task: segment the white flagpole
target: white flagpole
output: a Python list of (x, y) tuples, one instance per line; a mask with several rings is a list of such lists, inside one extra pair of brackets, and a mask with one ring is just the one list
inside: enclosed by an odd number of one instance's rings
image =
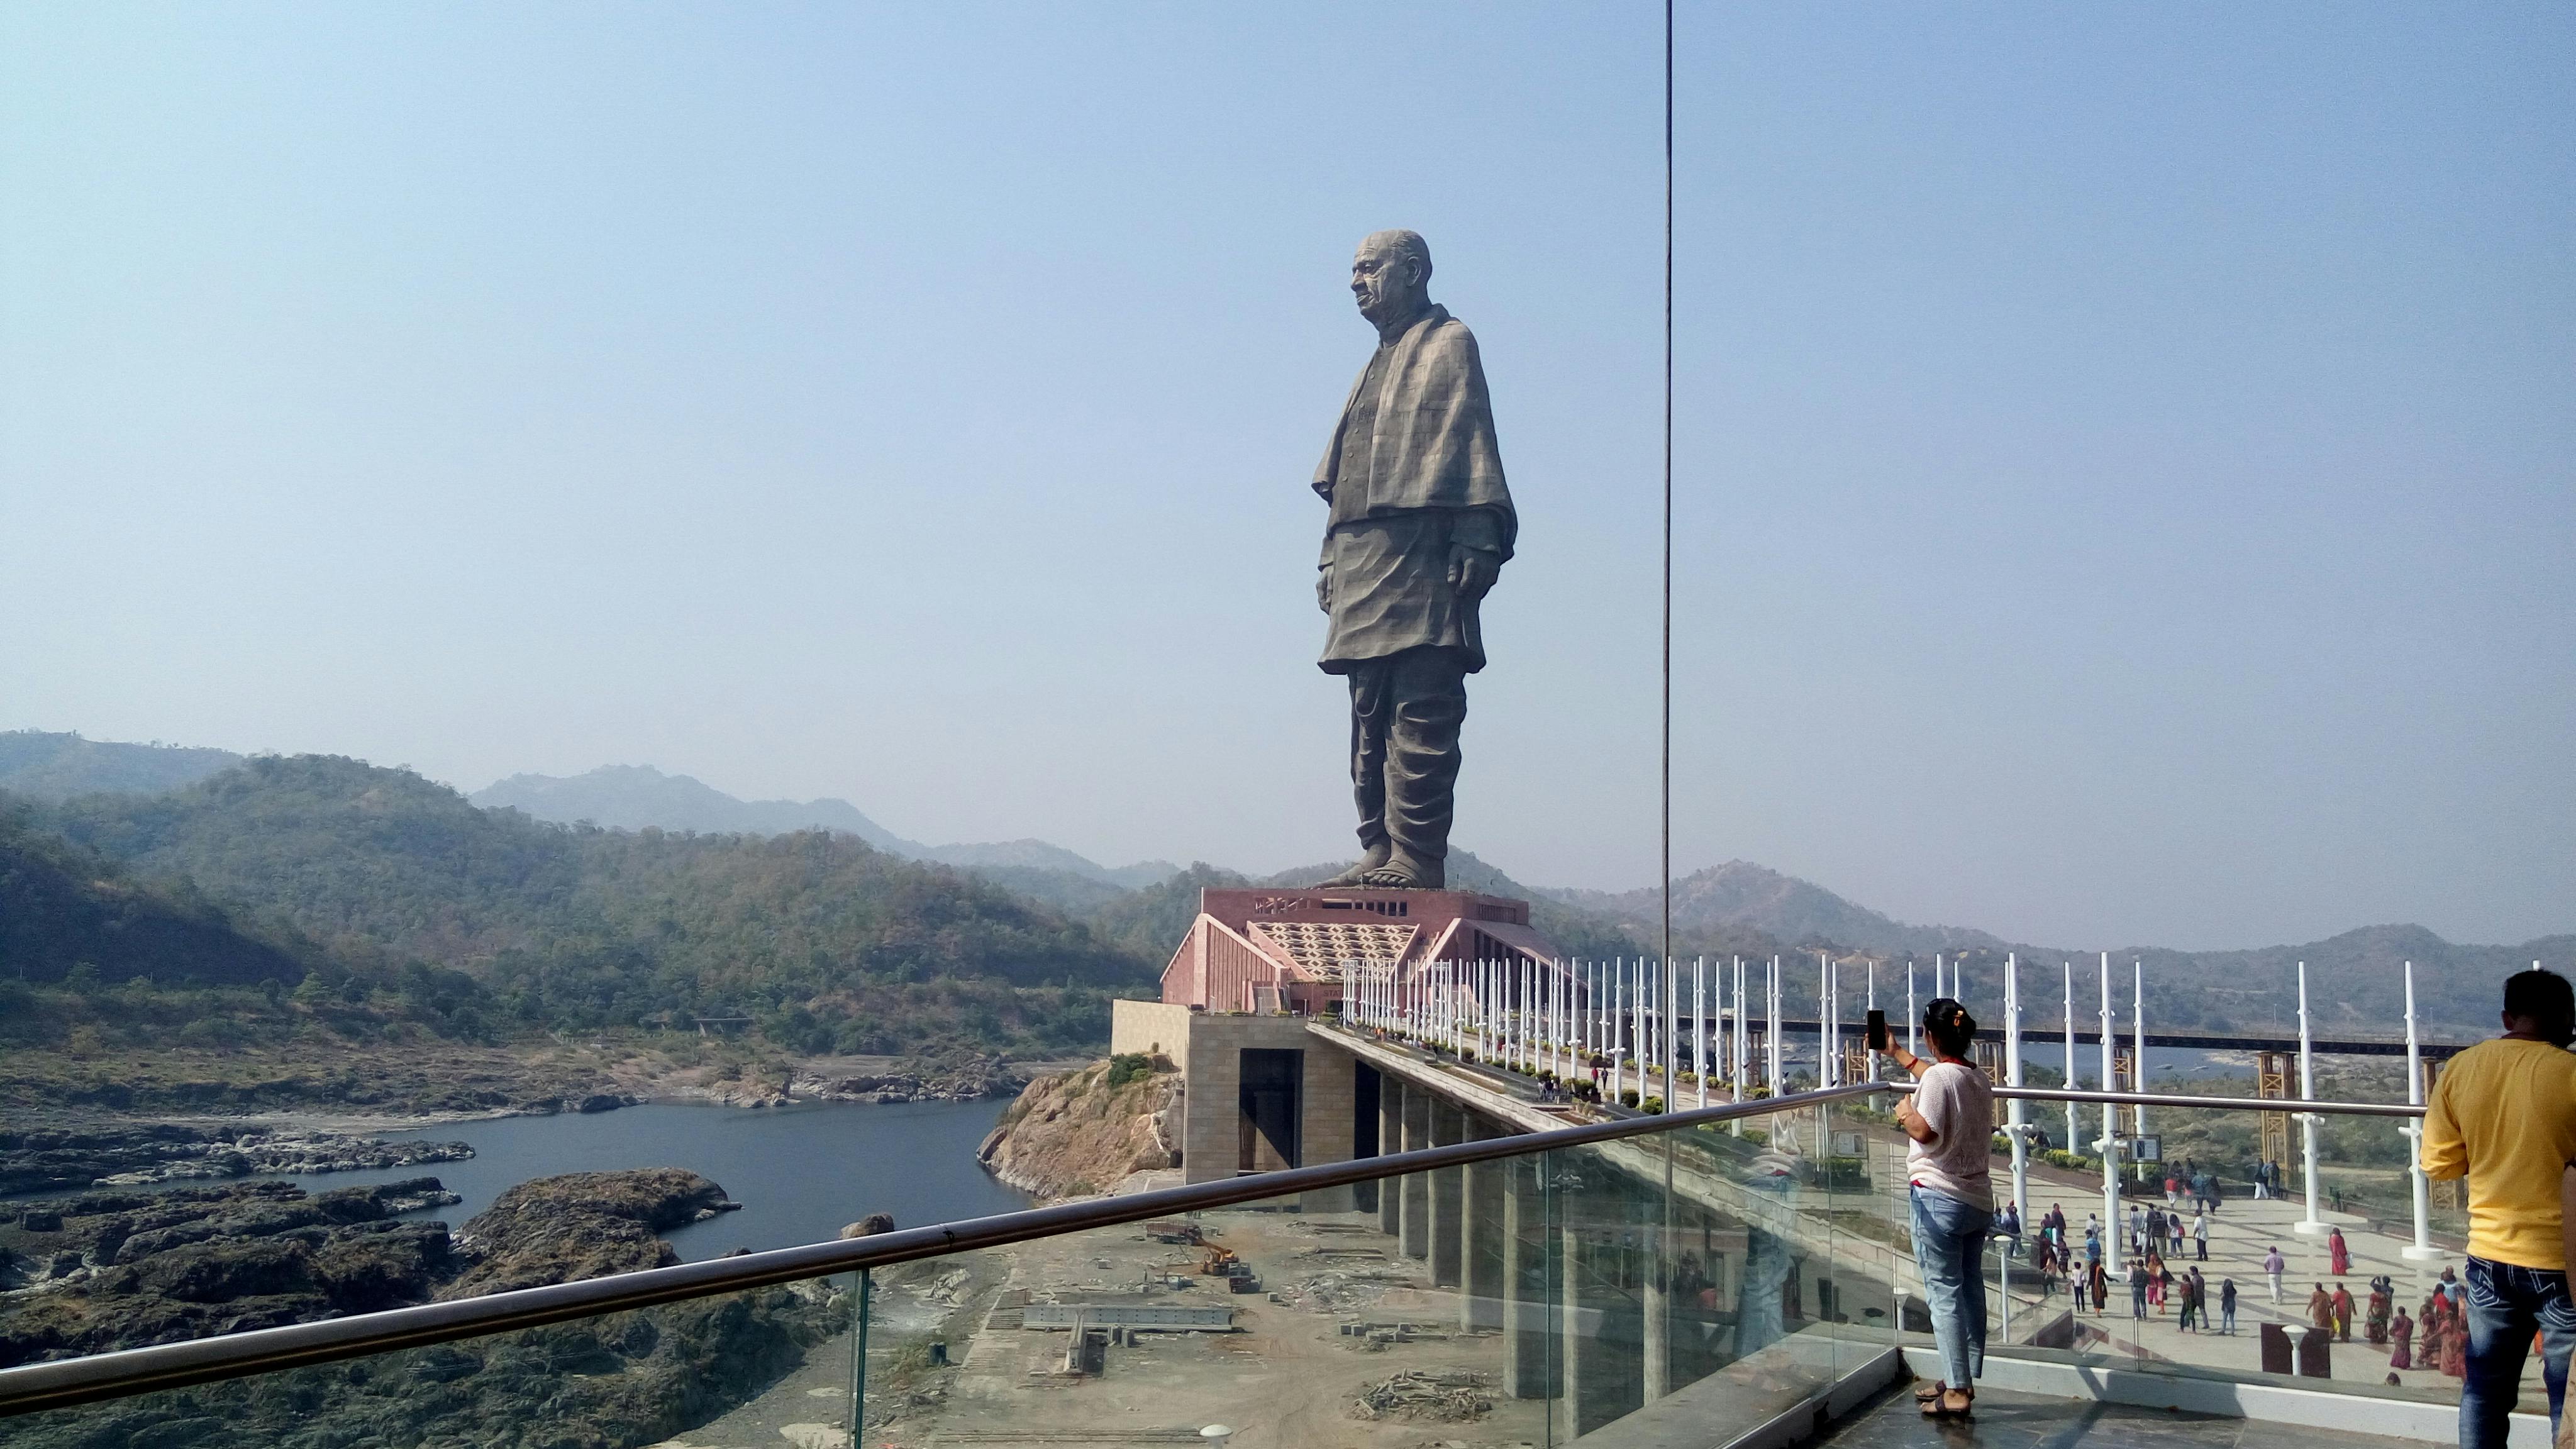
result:
[(1608, 1048), (1612, 1071), (1611, 1098), (1614, 1105), (1624, 1090), (1624, 1065), (1625, 1027), (1623, 998), (1625, 986), (1624, 958), (1618, 958), (1613, 973), (1611, 1010), (1615, 1024), (1611, 1032)]
[[(2106, 1101), (2103, 1106), (2102, 1133), (2098, 1145), (2103, 1164), (2105, 1233), (2113, 1241), (2125, 1241), (2114, 1237), (2119, 1231), (2118, 1170), (2119, 1144), (2116, 1134), (2116, 1104)], [(2105, 951), (2100, 958), (2101, 1075), (2105, 1092), (2115, 1090), (2114, 1056), (2116, 1039), (2108, 973), (2108, 959)]]
[[(2328, 1227), (2320, 1218), (2318, 1119), (2316, 1113), (2299, 1114), (2303, 1129), (2304, 1181), (2305, 1210), (2303, 1220), (2293, 1225), (2293, 1231), (2304, 1236), (2322, 1236)], [(2313, 1070), (2313, 1051), (2305, 963), (2301, 961), (2298, 968), (2301, 1097), (2307, 1100), (2316, 1100)]]
[[(2143, 963), (2133, 959), (2133, 1068), (2135, 1089), (2142, 1094), (2146, 1091), (2149, 1080), (2147, 1065), (2143, 999)], [(2135, 1111), (2136, 1132), (2142, 1138), (2149, 1132), (2146, 1107), (2141, 1103)]]
[[(2402, 1129), (2410, 1141), (2410, 1175), (2414, 1233), (2412, 1245), (2401, 1249), (2401, 1256), (2411, 1261), (2430, 1261), (2442, 1258), (2445, 1253), (2429, 1244), (2429, 1203), (2428, 1182), (2421, 1160), (2421, 1119), (2409, 1121)], [(2407, 1038), (2407, 1064), (2409, 1105), (2425, 1105), (2412, 964), (2409, 960), (2404, 967)]]
[[(2008, 953), (2005, 986), (2006, 1072), (2008, 1085), (2018, 1088), (2024, 1085), (2021, 1046), (2021, 1012), (2017, 976), (2017, 956)], [(2023, 1099), (2015, 1098), (2008, 1103), (2008, 1123), (2012, 1147), (2014, 1204), (2026, 1225), (2031, 1212), (2028, 1195), (2028, 1142), (2026, 1137)]]
[[(2073, 1091), (2077, 1086), (2076, 1053), (2077, 1049), (2075, 1023), (2072, 1013), (2072, 988), (2071, 961), (2062, 961), (2064, 1029), (2063, 1059), (2065, 1068), (2064, 1087)], [(2076, 1104), (2071, 1100), (2065, 1104), (2066, 1124), (2065, 1150), (2076, 1151), (2080, 1144)]]
[(1707, 1088), (1710, 1068), (1707, 1058), (1708, 1032), (1706, 988), (1706, 959), (1704, 955), (1695, 962), (1694, 983), (1694, 1026), (1692, 1057), (1697, 1089), (1697, 1107), (1707, 1107)]
[(1768, 983), (1769, 1013), (1767, 1043), (1769, 1094), (1776, 1099), (1782, 1093), (1782, 1052), (1781, 1037), (1782, 974), (1780, 957), (1774, 956), (1770, 963)]

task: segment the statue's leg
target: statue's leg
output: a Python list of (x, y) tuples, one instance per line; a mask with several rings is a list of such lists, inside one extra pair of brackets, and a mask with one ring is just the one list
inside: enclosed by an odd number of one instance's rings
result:
[(1348, 675), (1351, 693), (1351, 765), (1362, 857), (1349, 868), (1320, 885), (1345, 886), (1362, 884), (1365, 876), (1386, 866), (1391, 848), (1385, 819), (1387, 793), (1386, 770), (1392, 700), (1391, 681), (1393, 659), (1378, 659), (1355, 665)]
[(1368, 874), (1367, 883), (1436, 889), (1445, 883), (1445, 859), (1454, 810), (1454, 788), (1461, 761), (1459, 738), (1466, 710), (1463, 660), (1452, 650), (1422, 647), (1393, 657), (1385, 771), (1385, 827), (1392, 844), (1386, 865)]

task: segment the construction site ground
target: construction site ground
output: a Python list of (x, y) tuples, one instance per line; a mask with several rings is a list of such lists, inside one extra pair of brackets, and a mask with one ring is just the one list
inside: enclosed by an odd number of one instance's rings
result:
[[(870, 1327), (869, 1449), (1005, 1449), (1104, 1444), (1200, 1444), (1207, 1425), (1231, 1426), (1235, 1449), (1326, 1443), (1372, 1449), (1518, 1449), (1544, 1442), (1546, 1404), (1501, 1395), (1502, 1336), (1460, 1331), (1457, 1289), (1431, 1287), (1424, 1264), (1400, 1256), (1371, 1213), (1307, 1214), (1230, 1209), (1196, 1218), (1207, 1239), (1239, 1256), (1260, 1279), (1260, 1291), (1240, 1293), (1203, 1271), (1205, 1248), (1155, 1241), (1140, 1227), (1108, 1229), (949, 1258), (880, 1275)], [(749, 1404), (658, 1449), (739, 1449), (786, 1444), (815, 1449), (847, 1443), (847, 1337), (809, 1352), (805, 1366)], [(1108, 1346), (1097, 1373), (1064, 1372), (1070, 1332), (1022, 1329), (1015, 1309), (1024, 1294), (1032, 1301), (1226, 1308), (1234, 1311), (1233, 1332), (1138, 1332)], [(946, 1343), (948, 1365), (931, 1364), (930, 1343)]]

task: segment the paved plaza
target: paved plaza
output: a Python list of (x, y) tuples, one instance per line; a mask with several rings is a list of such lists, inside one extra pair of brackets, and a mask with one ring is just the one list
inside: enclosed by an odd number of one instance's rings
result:
[[(2260, 1371), (2259, 1328), (2268, 1321), (2304, 1328), (2306, 1300), (2317, 1284), (2334, 1290), (2325, 1238), (2294, 1232), (2306, 1211), (2298, 1200), (2231, 1198), (2213, 1215), (2209, 1261), (2199, 1265), (2209, 1283), (2213, 1317), (2222, 1281), (2232, 1277), (2239, 1288), (2237, 1334), (2179, 1331), (2175, 1306), (2150, 1307), (2144, 1323), (2134, 1320), (2127, 1285), (2114, 1280), (2110, 1309), (2081, 1315), (2082, 1325), (2107, 1333), (2114, 1347), (2178, 1362), (2240, 1372)], [(2397, 1304), (2412, 1318), (2445, 1267), (2459, 1271), (2463, 1258), (2456, 1252), (2432, 1262), (2411, 1262), (2400, 1253), (2410, 1240), (2384, 1235), (2359, 1216), (2320, 1211), (2319, 1219), (2342, 1229), (2353, 1263), (2342, 1281), (2356, 1303), (2352, 1342), (2332, 1345), (2332, 1378), (2350, 1382), (2385, 1383), (2392, 1350), (2367, 1343), (2362, 1320), (2372, 1276), (2386, 1274), (2395, 1286)], [(2100, 1180), (2035, 1167), (2030, 1175), (2033, 1217), (2056, 1205), (2065, 1210), (2079, 1252), (2086, 1214), (2101, 1212)], [(2421, 1367), (2399, 1373), (2400, 1384), (2455, 1400), (2459, 1381)], [(2026, 1336), (2022, 1313), (2054, 1314), (2067, 1303), (2062, 1293), (2043, 1305), (2033, 1294), (2015, 1292), (2015, 1337)], [(2281, 1303), (2275, 1307), (2261, 1263), (2268, 1250), (2277, 1245), (2287, 1261)], [(2524, 1408), (2547, 1411), (2536, 1357), (2526, 1369)], [(2184, 1253), (2170, 1265), (2178, 1276), (2196, 1261), (2188, 1237)], [(2008, 1192), (2009, 1177), (1998, 1161), (1997, 1187)]]

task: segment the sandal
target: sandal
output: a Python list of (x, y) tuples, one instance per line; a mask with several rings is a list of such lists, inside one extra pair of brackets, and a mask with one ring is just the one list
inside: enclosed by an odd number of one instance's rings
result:
[(1946, 1389), (1946, 1385), (1940, 1381), (1930, 1381), (1917, 1387), (1913, 1394), (1914, 1401), (1920, 1404), (1936, 1401)]
[(1917, 1388), (1916, 1399), (1923, 1416), (1932, 1418), (1966, 1417), (1972, 1412), (1973, 1393), (1949, 1389), (1945, 1384), (1935, 1383), (1927, 1389)]

